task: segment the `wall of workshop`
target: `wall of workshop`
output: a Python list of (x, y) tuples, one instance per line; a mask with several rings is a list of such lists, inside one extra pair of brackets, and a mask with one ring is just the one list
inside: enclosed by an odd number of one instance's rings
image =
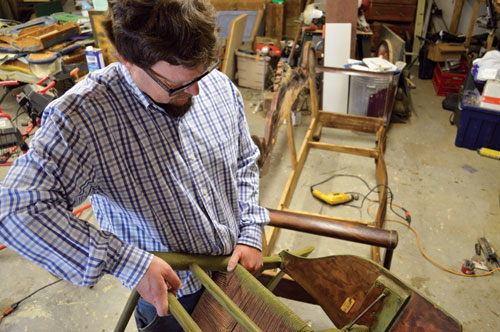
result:
[[(457, 29), (457, 34), (467, 34), (471, 18), (473, 12), (473, 8), (476, 0), (464, 0), (464, 2), (460, 20)], [(434, 0), (438, 8), (442, 9), (443, 14), (442, 14), (447, 27), (450, 26), (456, 0)], [(438, 30), (445, 29), (440, 19), (433, 18), (433, 22)], [(486, 7), (484, 3), (481, 3), (478, 12), (478, 16), (485, 15), (486, 13)], [(486, 29), (481, 28), (476, 25), (473, 31), (473, 35), (480, 34), (488, 31), (484, 30)], [(497, 36), (500, 36), (500, 29), (497, 29)]]
[[(299, 24), (298, 19), (305, 4), (306, 0), (285, 0), (284, 17), (284, 36), (294, 39)], [(257, 10), (264, 8), (265, 4), (271, 3), (271, 0), (210, 0), (216, 10), (220, 11)], [(265, 23), (265, 18), (263, 18), (263, 19)]]

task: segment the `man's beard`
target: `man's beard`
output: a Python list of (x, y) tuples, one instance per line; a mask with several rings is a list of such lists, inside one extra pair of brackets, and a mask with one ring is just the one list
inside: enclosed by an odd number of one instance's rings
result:
[(185, 104), (181, 105), (177, 105), (170, 103), (165, 104), (161, 103), (157, 103), (157, 105), (163, 108), (167, 113), (169, 115), (173, 117), (178, 118), (183, 116), (190, 110), (193, 103), (192, 101), (192, 97), (189, 97), (189, 98)]

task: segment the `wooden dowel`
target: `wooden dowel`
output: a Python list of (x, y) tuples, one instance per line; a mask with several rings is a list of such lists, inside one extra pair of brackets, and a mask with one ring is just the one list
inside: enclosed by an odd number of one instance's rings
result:
[(202, 332), (201, 328), (198, 325), (192, 318), (182, 305), (177, 299), (174, 293), (168, 292), (168, 299), (169, 309), (172, 313), (175, 318), (184, 331), (193, 332)]
[(139, 300), (140, 296), (136, 289), (134, 288), (129, 296), (129, 297), (120, 317), (114, 330), (114, 332), (121, 332), (125, 331), (125, 329)]
[(397, 246), (398, 240), (397, 232), (373, 227), (326, 218), (315, 216), (311, 216), (301, 215), (283, 211), (269, 209), (270, 217), (271, 221), (270, 226), (288, 229), (313, 234), (331, 237), (349, 241), (393, 249)]

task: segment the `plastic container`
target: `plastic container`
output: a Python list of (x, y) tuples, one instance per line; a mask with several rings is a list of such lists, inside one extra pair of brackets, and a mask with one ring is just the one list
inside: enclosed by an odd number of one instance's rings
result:
[(434, 68), (434, 71), (432, 79), (435, 90), (437, 95), (441, 96), (445, 96), (449, 93), (459, 93), (461, 88), (464, 84), (467, 74), (468, 66), (466, 62), (462, 60), (460, 68), (464, 73), (451, 73), (443, 72), (442, 68), (440, 63), (437, 63)]
[[(395, 88), (397, 87), (400, 74), (400, 72), (396, 72), (393, 79), (392, 87), (388, 90), (389, 84), (387, 79), (382, 78), (378, 78), (358, 76), (351, 76), (350, 81), (350, 85), (348, 111), (349, 114), (366, 116), (383, 118), (386, 126), (390, 119), (390, 115), (394, 101), (395, 93)], [(387, 96), (389, 99), (389, 109), (388, 114), (384, 114), (384, 110)]]
[(94, 71), (105, 67), (102, 51), (101, 49), (92, 47), (93, 46), (87, 46), (85, 50), (86, 59), (88, 67), (89, 72), (93, 72)]
[(500, 111), (496, 111), (469, 105), (462, 102), (461, 106), (462, 110), (460, 116), (460, 121), (458, 126), (455, 144), (456, 146), (476, 150), (484, 147), (496, 150), (500, 150)]

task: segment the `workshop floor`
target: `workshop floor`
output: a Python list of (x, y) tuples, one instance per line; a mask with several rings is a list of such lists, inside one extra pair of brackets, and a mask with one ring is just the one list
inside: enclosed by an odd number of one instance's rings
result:
[[(436, 96), (431, 81), (414, 79), (417, 87), (412, 93), (415, 112), (406, 124), (390, 124), (385, 155), (390, 187), (394, 195), (394, 202), (411, 212), (413, 226), (418, 233), (423, 248), (430, 257), (454, 271), (460, 271), (463, 261), (474, 256), (474, 244), (479, 237), (485, 236), (493, 247), (500, 251), (500, 161), (479, 156), (475, 151), (455, 147), (456, 127), (449, 124), (450, 112), (441, 109), (442, 97)], [(399, 243), (394, 254), (391, 271), (404, 281), (443, 308), (462, 323), (465, 331), (500, 331), (500, 273), (480, 278), (469, 278), (452, 275), (426, 260), (419, 251), (415, 235), (406, 226), (387, 221), (384, 227), (399, 231)], [(63, 281), (41, 291), (25, 301), (10, 315), (0, 323), (0, 332), (35, 331), (112, 331), (129, 293), (115, 278), (106, 275), (94, 288), (81, 288)], [(362, 209), (347, 207), (328, 207), (311, 197), (309, 186), (322, 181), (334, 174), (358, 175), (371, 186), (375, 185), (375, 163), (367, 158), (344, 155), (315, 150), (309, 155), (291, 204), (291, 209), (366, 220), (371, 220), (365, 204)], [(56, 280), (54, 276), (6, 249), (0, 252), (0, 310), (21, 299), (35, 290)], [(270, 169), (261, 179), (261, 205), (276, 209), (291, 169), (285, 130), (284, 126), (271, 157)], [(353, 254), (369, 258), (369, 247), (290, 231), (282, 231), (275, 248), (276, 252), (282, 249), (298, 249), (308, 245), (316, 246), (314, 257), (336, 254)], [(284, 301), (316, 330), (333, 327), (319, 307), (291, 301)], [(261, 94), (254, 90), (242, 89), (251, 133), (262, 136), (265, 115), (261, 112), (252, 113)], [(326, 192), (350, 191), (369, 192), (360, 180), (350, 177), (337, 177), (319, 187)], [(349, 132), (340, 134), (324, 131), (322, 138), (342, 144), (369, 146), (374, 137)], [(300, 126), (296, 127), (296, 144), (298, 150), (310, 118), (304, 115)], [(2, 109), (14, 115), (17, 108), (11, 99), (2, 104)], [(81, 217), (94, 222), (92, 212), (88, 211)], [(5, 175), (9, 167), (0, 167), (0, 181)], [(388, 208), (387, 218), (398, 219)], [(136, 331), (132, 320), (126, 331)], [(402, 213), (396, 206), (395, 212)]]

